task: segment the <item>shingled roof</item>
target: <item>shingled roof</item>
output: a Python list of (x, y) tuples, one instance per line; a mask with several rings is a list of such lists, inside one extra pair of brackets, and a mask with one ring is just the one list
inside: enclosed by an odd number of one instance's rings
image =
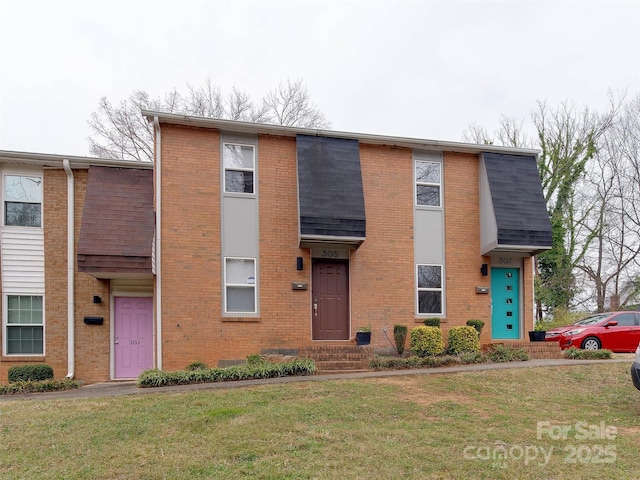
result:
[(484, 152), (482, 157), (489, 189), (494, 218), (492, 222), (496, 230), (492, 234), (492, 249), (496, 251), (519, 251), (530, 254), (535, 254), (552, 247), (552, 231), (541, 184), (535, 156), (501, 154)]
[(151, 260), (154, 231), (153, 184), (153, 170), (91, 166), (89, 170), (87, 189), (83, 212), (81, 229), (78, 247), (78, 270), (89, 273), (99, 278), (115, 278), (121, 276), (148, 276), (152, 274), (152, 264)]
[(300, 234), (301, 242), (316, 242), (330, 241), (338, 243), (359, 244), (366, 238), (366, 222), (358, 140), (297, 135), (297, 151), (299, 194)]

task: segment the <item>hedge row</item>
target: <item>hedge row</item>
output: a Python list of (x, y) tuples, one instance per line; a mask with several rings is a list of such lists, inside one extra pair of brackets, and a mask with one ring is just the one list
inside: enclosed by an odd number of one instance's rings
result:
[(306, 375), (316, 373), (316, 366), (312, 359), (297, 359), (290, 362), (278, 363), (263, 363), (239, 365), (222, 368), (200, 369), (168, 372), (155, 369), (145, 371), (138, 378), (137, 383), (138, 387), (155, 387), (201, 383), (207, 383), (244, 380)]
[(0, 395), (9, 395), (16, 394), (35, 393), (55, 391), (61, 391), (79, 388), (80, 382), (68, 379), (57, 380), (51, 379), (39, 381), (22, 381), (10, 383), (9, 385), (0, 385)]
[(496, 345), (485, 352), (467, 352), (455, 355), (418, 356), (416, 355), (404, 357), (388, 356), (375, 356), (370, 362), (369, 367), (375, 370), (396, 369), (426, 368), (440, 367), (479, 363), (500, 363), (514, 361), (527, 361), (529, 358), (527, 353), (523, 349), (500, 345)]
[(607, 349), (591, 350), (586, 350), (578, 349), (575, 347), (571, 347), (563, 352), (566, 359), (572, 359), (576, 360), (595, 359), (612, 359), (612, 351)]

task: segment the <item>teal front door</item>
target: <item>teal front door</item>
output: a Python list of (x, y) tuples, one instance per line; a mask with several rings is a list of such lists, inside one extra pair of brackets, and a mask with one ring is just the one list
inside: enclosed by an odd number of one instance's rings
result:
[(491, 268), (492, 316), (492, 339), (520, 339), (519, 300), (519, 270), (512, 268)]

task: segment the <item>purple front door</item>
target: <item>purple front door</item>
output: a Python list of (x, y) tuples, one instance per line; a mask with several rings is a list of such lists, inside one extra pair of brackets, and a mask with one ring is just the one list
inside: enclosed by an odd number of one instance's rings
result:
[(114, 326), (114, 378), (135, 378), (144, 370), (153, 368), (153, 297), (115, 297)]

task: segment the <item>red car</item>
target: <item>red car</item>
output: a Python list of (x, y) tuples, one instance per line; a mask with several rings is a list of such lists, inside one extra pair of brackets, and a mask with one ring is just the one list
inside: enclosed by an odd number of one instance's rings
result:
[(550, 330), (546, 332), (545, 341), (558, 341), (561, 348), (566, 349), (572, 347), (595, 350), (602, 348), (617, 352), (634, 352), (640, 342), (640, 312), (632, 311), (624, 311), (620, 312), (610, 312), (592, 315), (571, 325)]

